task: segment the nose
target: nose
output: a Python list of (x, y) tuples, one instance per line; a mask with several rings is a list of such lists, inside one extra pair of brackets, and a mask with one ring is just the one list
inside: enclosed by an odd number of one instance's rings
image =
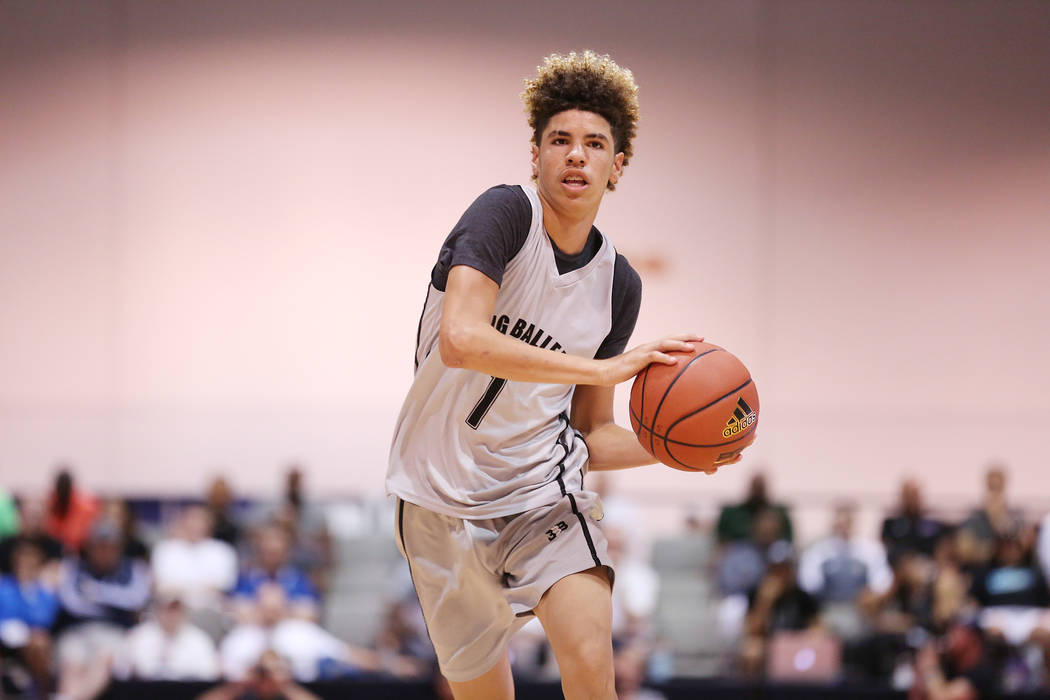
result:
[(583, 146), (581, 143), (574, 143), (568, 152), (566, 157), (568, 164), (577, 165), (583, 165), (585, 162), (585, 154)]

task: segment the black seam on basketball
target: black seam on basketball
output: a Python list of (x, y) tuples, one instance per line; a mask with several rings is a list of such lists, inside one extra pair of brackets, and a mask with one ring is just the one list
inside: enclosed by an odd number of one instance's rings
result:
[[(694, 410), (680, 417), (670, 425), (668, 427), (665, 435), (670, 435), (675, 426), (687, 419), (703, 411), (717, 403), (742, 390), (752, 383), (750, 375), (746, 382), (714, 400), (709, 403)], [(655, 429), (655, 420), (653, 426)]]
[(569, 499), (572, 512), (576, 515), (582, 527), (586, 542), (593, 560), (596, 566), (603, 566), (598, 556), (595, 548), (584, 517), (578, 509), (574, 498), (572, 494), (566, 494)]
[(668, 456), (677, 463), (688, 468), (690, 471), (704, 471), (704, 470), (683, 462), (674, 455), (667, 443), (670, 442), (674, 443), (676, 447), (699, 447), (703, 448), (712, 447), (726, 447), (732, 444), (752, 435), (755, 429), (751, 428), (748, 432), (733, 440), (728, 442), (710, 445), (692, 445), (665, 440), (665, 450)]
[[(644, 416), (645, 392), (648, 376), (648, 365), (643, 371), (643, 375), (641, 379), (642, 383), (640, 390), (641, 396), (639, 404), (641, 415)], [(644, 426), (640, 416), (638, 422), (638, 429), (635, 431), (636, 437), (640, 439), (641, 435), (641, 430)]]
[[(647, 430), (653, 435), (660, 438), (666, 442), (680, 446), (691, 447), (715, 447), (732, 444), (740, 439), (753, 432), (754, 426), (757, 426), (757, 421), (740, 435), (740, 437), (722, 443), (702, 444), (689, 443), (678, 440), (672, 440), (667, 438), (666, 434), (656, 433), (651, 427), (642, 425), (639, 417), (639, 424)], [(633, 410), (631, 410), (631, 415), (637, 417)], [(724, 400), (724, 396), (714, 402), (715, 404), (719, 400)]]
[[(681, 367), (672, 380), (666, 388), (654, 412), (651, 428), (655, 428), (659, 413), (665, 401), (667, 396), (677, 381), (693, 362), (708, 354), (718, 351), (724, 351), (724, 349), (716, 347), (699, 354), (692, 358), (685, 366)], [(650, 453), (655, 455), (655, 440), (651, 429), (650, 446)]]

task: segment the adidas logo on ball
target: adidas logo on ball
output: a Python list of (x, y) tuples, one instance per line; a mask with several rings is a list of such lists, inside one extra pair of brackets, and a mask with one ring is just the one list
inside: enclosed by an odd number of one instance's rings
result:
[(746, 429), (753, 424), (757, 419), (757, 415), (742, 397), (740, 397), (735, 408), (722, 433), (724, 437), (728, 438)]

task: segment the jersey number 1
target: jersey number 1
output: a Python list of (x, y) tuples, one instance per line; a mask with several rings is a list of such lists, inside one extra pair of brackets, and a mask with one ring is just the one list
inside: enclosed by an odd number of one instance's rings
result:
[(477, 429), (492, 405), (503, 389), (507, 382), (505, 378), (492, 377), (483, 395), (478, 401), (469, 415), (466, 419), (467, 425), (476, 430)]

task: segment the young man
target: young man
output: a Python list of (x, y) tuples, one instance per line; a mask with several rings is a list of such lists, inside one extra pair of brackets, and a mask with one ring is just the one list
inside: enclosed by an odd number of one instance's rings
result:
[(607, 57), (587, 53), (549, 56), (523, 94), (534, 136), (531, 161), (534, 186), (498, 186), (487, 191), (471, 205), (446, 240), (433, 270), (417, 338), (415, 378), (396, 425), (386, 486), (397, 498), (397, 539), (409, 564), (440, 665), (458, 700), (513, 698), (513, 687), (505, 642), (533, 614), (541, 621), (560, 667), (565, 698), (615, 698), (611, 638), (611, 570), (604, 537), (594, 523), (602, 517), (600, 502), (583, 485), (584, 471), (638, 466), (654, 462), (629, 431), (613, 424), (613, 388), (653, 362), (675, 364), (671, 351), (690, 351), (693, 334), (664, 338), (624, 352), (640, 306), (640, 279), (593, 224), (603, 195), (618, 182), (631, 155), (638, 114), (634, 77)]

